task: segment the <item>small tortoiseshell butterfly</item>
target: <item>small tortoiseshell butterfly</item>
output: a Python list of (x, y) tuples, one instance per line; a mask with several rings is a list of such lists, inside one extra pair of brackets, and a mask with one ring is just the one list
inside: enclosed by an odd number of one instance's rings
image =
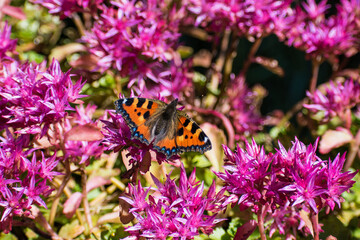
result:
[(204, 152), (211, 149), (211, 143), (208, 137), (196, 123), (182, 111), (175, 109), (178, 103), (178, 99), (173, 100), (170, 104), (157, 100), (142, 98), (125, 98), (115, 101), (116, 111), (122, 115), (130, 129), (132, 138), (135, 138), (148, 145), (152, 143), (156, 150), (165, 154), (168, 159), (174, 155), (190, 151)]

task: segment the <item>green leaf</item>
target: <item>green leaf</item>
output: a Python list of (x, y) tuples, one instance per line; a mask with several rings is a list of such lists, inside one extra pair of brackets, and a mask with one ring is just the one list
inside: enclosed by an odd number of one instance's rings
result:
[(206, 168), (212, 166), (212, 165), (208, 159), (203, 155), (197, 155), (193, 158), (192, 162), (193, 160), (193, 165), (198, 168)]
[(235, 236), (236, 232), (237, 232), (237, 228), (241, 226), (241, 222), (240, 218), (234, 217), (233, 219), (232, 217), (230, 224), (229, 222), (229, 227), (227, 231), (231, 236)]
[(100, 194), (103, 192), (98, 188), (96, 188), (94, 189), (87, 194), (87, 199), (90, 201), (94, 199)]
[(78, 220), (76, 220), (72, 222), (63, 226), (60, 230), (58, 235), (65, 239), (73, 239), (80, 235), (80, 234), (84, 232), (85, 228), (84, 226), (80, 225)]
[(0, 233), (0, 240), (17, 240), (17, 238), (13, 235), (11, 233), (7, 234), (3, 233)]
[(213, 232), (209, 237), (210, 239), (215, 240), (228, 240), (232, 239), (230, 235), (222, 228), (216, 228), (216, 230), (215, 228)]

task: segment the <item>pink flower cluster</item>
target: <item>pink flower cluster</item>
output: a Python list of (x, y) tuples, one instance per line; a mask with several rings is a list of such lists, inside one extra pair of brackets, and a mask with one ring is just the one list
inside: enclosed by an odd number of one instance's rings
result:
[[(101, 141), (89, 142), (69, 141), (64, 139), (64, 135), (60, 134), (61, 129), (70, 132), (71, 126), (67, 110), (73, 110), (69, 103), (76, 103), (81, 96), (80, 91), (84, 84), (79, 80), (74, 84), (71, 79), (70, 72), (65, 73), (61, 71), (59, 63), (55, 60), (46, 68), (46, 63), (38, 64), (23, 63), (8, 56), (6, 54), (14, 51), (16, 40), (10, 40), (10, 28), (6, 25), (0, 32), (2, 47), (0, 53), (0, 130), (2, 134), (0, 140), (0, 231), (9, 232), (12, 228), (13, 222), (20, 221), (24, 218), (34, 218), (30, 207), (35, 204), (46, 208), (46, 204), (42, 197), (47, 197), (53, 190), (49, 184), (55, 176), (61, 174), (55, 170), (60, 159), (56, 154), (59, 149), (63, 150), (66, 158), (81, 158), (80, 162), (89, 162), (89, 156), (98, 156), (103, 150), (99, 145)], [(77, 124), (93, 124), (87, 115), (84, 108), (77, 108), (77, 113), (73, 117)], [(65, 149), (63, 149), (61, 142), (65, 142)], [(60, 127), (66, 125), (65, 130)], [(73, 152), (69, 150), (76, 148)]]
[(327, 87), (325, 87), (325, 93), (319, 90), (317, 90), (312, 94), (308, 92), (307, 95), (310, 100), (310, 104), (304, 104), (304, 107), (308, 109), (315, 114), (322, 112), (323, 116), (322, 121), (328, 121), (332, 118), (336, 116), (345, 121), (348, 114), (351, 109), (360, 103), (360, 83), (351, 79), (348, 79), (342, 82), (340, 81), (335, 82), (331, 81)]
[[(12, 227), (13, 219), (17, 217), (33, 217), (30, 208), (35, 203), (46, 208), (46, 205), (40, 196), (47, 197), (52, 191), (51, 187), (48, 185), (48, 181), (51, 181), (55, 175), (59, 175), (60, 173), (53, 171), (58, 162), (55, 155), (47, 157), (41, 152), (35, 151), (30, 145), (30, 135), (22, 135), (16, 138), (8, 129), (5, 137), (0, 137), (0, 210), (1, 214), (0, 225), (0, 231), (9, 232)], [(32, 154), (31, 160), (27, 159)]]
[[(179, 94), (188, 84), (191, 78), (185, 73), (189, 70), (181, 71), (176, 71), (177, 68), (184, 69), (183, 64), (176, 51), (177, 42), (180, 36), (179, 29), (179, 20), (177, 16), (175, 8), (167, 9), (166, 2), (151, 0), (146, 2), (138, 1), (128, 1), (112, 2), (109, 7), (105, 7), (101, 15), (90, 32), (89, 32), (82, 38), (89, 46), (89, 51), (100, 60), (97, 62), (98, 70), (104, 71), (113, 67), (119, 71), (121, 76), (129, 78), (128, 88), (133, 87), (134, 90), (145, 95), (158, 96), (156, 85), (165, 87), (164, 96), (168, 96), (171, 94)], [(155, 89), (151, 89), (155, 84)]]
[(102, 8), (102, 6), (103, 0), (30, 0), (34, 3), (39, 4), (49, 9), (49, 13), (54, 14), (60, 15), (62, 17), (60, 18), (70, 17), (72, 14), (80, 12), (86, 12), (93, 13), (95, 14), (98, 10)]
[[(203, 196), (204, 188), (204, 183), (196, 182), (195, 168), (188, 179), (185, 170), (182, 164), (179, 182), (178, 185), (168, 174), (165, 183), (162, 183), (152, 175), (153, 180), (158, 188), (148, 188), (146, 189), (142, 187), (140, 181), (137, 186), (129, 185), (129, 192), (127, 197), (119, 197), (131, 205), (130, 211), (138, 221), (138, 223), (125, 229), (130, 233), (130, 236), (143, 237), (150, 239), (168, 239), (169, 236), (175, 239), (192, 239), (199, 234), (199, 230), (207, 234), (212, 233), (214, 225), (225, 219), (216, 219), (217, 213), (225, 209), (224, 201), (224, 190), (216, 194), (215, 189), (216, 186), (214, 181), (209, 189), (206, 196)], [(211, 212), (214, 214), (210, 215), (206, 212)], [(129, 237), (126, 239), (133, 239)]]
[(275, 0), (268, 0), (264, 1), (254, 0), (224, 0), (218, 1), (214, 0), (210, 1), (202, 0), (188, 0), (183, 2), (183, 4), (189, 13), (192, 14), (196, 24), (194, 25), (204, 27), (209, 31), (221, 33), (224, 29), (229, 28), (239, 35), (259, 37), (267, 36), (275, 31), (279, 31), (282, 24), (279, 24), (289, 8), (292, 1), (288, 0), (283, 1)]
[(229, 114), (233, 124), (236, 130), (237, 137), (241, 139), (241, 135), (247, 136), (261, 129), (263, 125), (263, 120), (259, 111), (257, 101), (256, 99), (257, 97), (256, 93), (250, 90), (247, 86), (244, 80), (242, 80), (238, 77), (239, 78), (234, 79), (231, 85), (227, 90), (228, 98), (227, 100), (230, 106)]
[(350, 56), (356, 53), (359, 46), (356, 35), (358, 37), (360, 33), (359, 22), (355, 20), (360, 17), (360, 3), (356, 0), (341, 0), (337, 7), (337, 13), (328, 17), (326, 15), (330, 5), (327, 4), (327, 0), (321, 0), (318, 4), (313, 0), (308, 0), (302, 4), (302, 8), (298, 7), (288, 13), (284, 18), (285, 25), (283, 31), (277, 32), (278, 36), (288, 44), (301, 49), (311, 56), (317, 56), (328, 57), (334, 55), (338, 55), (345, 54), (346, 56)]
[(41, 70), (45, 67), (41, 65), (26, 64), (20, 65), (14, 60), (5, 70), (0, 76), (0, 105), (5, 107), (1, 111), (0, 120), (2, 123), (0, 129), (11, 127), (17, 129), (15, 133), (28, 134), (32, 134), (41, 133), (42, 137), (46, 132), (51, 124), (59, 121), (64, 118), (66, 114), (66, 110), (73, 110), (69, 102), (75, 102), (77, 98), (82, 97), (79, 93), (84, 83), (78, 81), (75, 85), (71, 80), (69, 72), (64, 74), (61, 70), (58, 61), (53, 61), (47, 70)]
[[(246, 143), (246, 150), (238, 147), (237, 152), (233, 153), (228, 147), (224, 145), (225, 154), (227, 158), (225, 165), (225, 172), (220, 172), (216, 175), (225, 182), (224, 188), (230, 193), (233, 205), (237, 204), (242, 210), (249, 208), (259, 216), (263, 220), (267, 217), (272, 220), (272, 213), (278, 218), (281, 216), (282, 220), (299, 220), (301, 217), (295, 217), (302, 209), (310, 213), (312, 212), (317, 214), (322, 208), (329, 208), (333, 210), (336, 203), (340, 208), (340, 202), (342, 201), (341, 194), (349, 189), (356, 182), (351, 179), (358, 173), (342, 172), (345, 159), (345, 155), (341, 156), (337, 155), (334, 160), (325, 161), (320, 159), (316, 154), (317, 144), (306, 146), (296, 138), (291, 148), (287, 150), (279, 143), (280, 149), (274, 154), (267, 154), (264, 149), (256, 144), (254, 140), (251, 144)], [(291, 232), (293, 223), (285, 225), (283, 221), (278, 227), (282, 234)], [(279, 213), (280, 209), (284, 214)], [(286, 230), (285, 226), (290, 226)]]

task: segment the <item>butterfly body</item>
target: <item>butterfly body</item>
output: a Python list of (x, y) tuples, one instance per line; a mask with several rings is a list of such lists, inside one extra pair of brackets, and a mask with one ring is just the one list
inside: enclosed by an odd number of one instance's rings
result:
[(189, 151), (197, 151), (202, 153), (211, 149), (211, 143), (209, 139), (200, 127), (190, 118), (183, 112), (176, 109), (178, 101), (177, 99), (168, 104), (159, 100), (155, 100), (143, 98), (123, 98), (114, 102), (118, 113), (120, 113), (125, 120), (130, 129), (132, 138), (135, 138), (148, 145), (152, 143), (155, 149), (165, 154), (168, 159), (173, 155)]

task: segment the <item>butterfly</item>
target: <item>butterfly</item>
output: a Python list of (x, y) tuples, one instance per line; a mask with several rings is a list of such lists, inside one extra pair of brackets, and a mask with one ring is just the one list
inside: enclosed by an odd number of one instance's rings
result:
[(169, 105), (163, 101), (144, 98), (123, 98), (115, 101), (116, 111), (122, 115), (130, 129), (132, 139), (137, 139), (148, 145), (152, 143), (154, 149), (166, 155), (167, 159), (174, 155), (180, 154), (184, 152), (194, 151), (202, 153), (212, 148), (210, 140), (198, 124), (189, 117), (182, 111), (175, 109), (178, 103), (178, 99), (173, 100)]

